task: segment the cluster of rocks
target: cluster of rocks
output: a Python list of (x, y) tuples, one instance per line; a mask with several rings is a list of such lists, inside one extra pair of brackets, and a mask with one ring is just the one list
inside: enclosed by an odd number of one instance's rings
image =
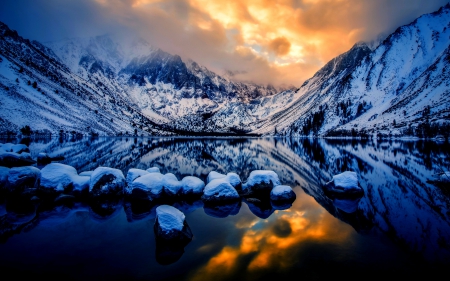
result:
[[(61, 200), (73, 200), (78, 197), (87, 197), (98, 202), (104, 199), (123, 197), (136, 202), (148, 202), (157, 203), (166, 202), (168, 198), (173, 201), (182, 200), (188, 198), (201, 198), (204, 204), (218, 206), (225, 205), (229, 209), (231, 204), (246, 199), (249, 204), (257, 204), (262, 201), (270, 201), (276, 206), (290, 205), (295, 199), (295, 194), (289, 186), (282, 186), (276, 172), (264, 170), (252, 171), (244, 184), (237, 173), (222, 174), (214, 171), (209, 173), (205, 182), (199, 178), (192, 176), (187, 176), (180, 180), (172, 173), (162, 174), (158, 167), (152, 167), (146, 170), (138, 169), (130, 169), (125, 177), (121, 170), (107, 167), (99, 167), (93, 171), (87, 171), (79, 174), (74, 167), (59, 163), (48, 163), (41, 170), (29, 164), (39, 162), (31, 159), (28, 147), (21, 144), (2, 144), (0, 148), (0, 166), (0, 185), (1, 189), (18, 197), (33, 200), (47, 198), (52, 198), (56, 201)], [(52, 158), (41, 152), (37, 159), (42, 163)], [(210, 210), (214, 214), (214, 207)]]
[[(78, 172), (74, 167), (59, 163), (51, 163), (54, 159), (43, 153), (39, 153), (36, 161), (32, 159), (27, 146), (23, 145), (3, 144), (0, 148), (0, 191), (8, 193), (9, 208), (23, 214), (28, 214), (27, 222), (31, 222), (36, 212), (35, 206), (43, 203), (55, 206), (68, 205), (85, 198), (96, 215), (107, 217), (117, 210), (118, 202), (123, 198), (139, 213), (144, 214), (155, 213), (154, 231), (157, 244), (156, 254), (158, 262), (162, 264), (170, 264), (179, 259), (184, 252), (184, 248), (192, 239), (193, 235), (185, 219), (184, 212), (203, 206), (207, 214), (216, 217), (224, 217), (237, 214), (244, 199), (251, 211), (261, 218), (266, 218), (276, 209), (285, 209), (290, 207), (296, 196), (291, 187), (282, 185), (275, 171), (263, 170), (252, 171), (244, 184), (237, 173), (223, 174), (211, 170), (205, 182), (198, 177), (186, 176), (180, 180), (172, 173), (162, 174), (156, 166), (146, 170), (131, 168), (125, 177), (121, 170), (107, 167), (99, 167), (92, 171)], [(37, 163), (46, 164), (41, 170), (33, 165)], [(27, 225), (16, 221), (12, 225)], [(182, 203), (190, 200), (191, 204)], [(130, 208), (125, 206), (125, 211)]]

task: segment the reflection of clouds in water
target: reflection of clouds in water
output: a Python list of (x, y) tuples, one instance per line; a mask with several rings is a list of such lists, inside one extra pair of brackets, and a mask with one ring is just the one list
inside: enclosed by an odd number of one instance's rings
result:
[[(242, 270), (255, 273), (272, 268), (280, 269), (289, 267), (301, 260), (306, 259), (308, 254), (308, 245), (323, 244), (339, 244), (348, 241), (354, 230), (349, 226), (341, 223), (317, 204), (313, 198), (304, 194), (298, 198), (293, 209), (282, 211), (275, 211), (273, 215), (266, 220), (254, 219), (241, 219), (235, 223), (237, 229), (245, 229), (238, 247), (232, 247), (228, 245), (215, 255), (202, 267), (193, 273), (194, 280), (220, 280), (229, 278), (239, 269), (242, 275)], [(303, 203), (308, 208), (301, 208)]]

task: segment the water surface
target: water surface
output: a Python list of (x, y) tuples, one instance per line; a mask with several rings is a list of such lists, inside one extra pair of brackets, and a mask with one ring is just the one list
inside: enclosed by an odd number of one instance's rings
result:
[[(6, 208), (7, 198), (3, 198), (0, 207), (0, 270), (5, 273), (38, 277), (61, 278), (72, 280), (258, 280), (293, 276), (312, 280), (343, 276), (351, 280), (376, 276), (383, 277), (400, 274), (405, 278), (425, 274), (430, 277), (443, 272), (450, 264), (450, 186), (434, 182), (434, 175), (444, 170), (450, 170), (449, 144), (421, 141), (411, 142), (374, 142), (314, 140), (307, 139), (245, 138), (125, 138), (70, 139), (35, 140), (28, 143), (34, 159), (39, 152), (46, 152), (52, 156), (64, 156), (62, 163), (74, 166), (78, 172), (92, 170), (100, 166), (114, 167), (126, 172), (131, 168), (159, 167), (162, 173), (173, 173), (180, 179), (189, 174), (205, 179), (210, 170), (222, 173), (236, 172), (244, 182), (252, 170), (263, 169), (275, 171), (283, 184), (291, 186), (297, 197), (291, 207), (257, 206), (245, 200), (228, 208), (216, 209), (205, 207), (201, 201), (189, 202), (177, 202), (173, 205), (183, 211), (194, 236), (192, 241), (182, 249), (163, 249), (156, 244), (153, 228), (155, 217), (154, 208), (143, 211), (124, 201), (116, 202), (114, 213), (103, 216), (84, 203), (53, 208), (36, 207), (36, 212), (18, 214)], [(348, 170), (357, 171), (364, 194), (360, 199), (330, 198), (323, 193), (322, 186), (336, 174)]]

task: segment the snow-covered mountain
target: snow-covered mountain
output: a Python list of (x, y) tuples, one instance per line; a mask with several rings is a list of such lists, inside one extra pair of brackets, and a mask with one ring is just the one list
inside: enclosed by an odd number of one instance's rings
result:
[(193, 134), (247, 134), (270, 135), (277, 134), (293, 136), (306, 135), (370, 135), (374, 134), (413, 135), (448, 134), (450, 114), (449, 64), (450, 60), (450, 4), (436, 12), (422, 16), (410, 24), (401, 27), (383, 40), (357, 43), (347, 52), (333, 59), (296, 90), (281, 90), (274, 87), (234, 81), (228, 76), (221, 76), (190, 60), (183, 61), (179, 56), (170, 54), (152, 46), (143, 39), (119, 40), (107, 35), (84, 39), (69, 39), (43, 44), (25, 39), (0, 22), (0, 91), (1, 95), (0, 132), (15, 131), (28, 124), (33, 131), (96, 133), (107, 135), (130, 133), (148, 135)]
[(378, 133), (388, 135), (416, 134), (421, 135), (434, 128), (433, 132), (439, 132), (439, 128), (447, 128), (450, 117), (450, 6), (448, 4), (435, 12), (424, 15), (407, 25), (400, 27), (373, 50), (364, 43), (357, 44), (350, 50), (332, 60), (301, 86), (297, 91), (301, 93), (300, 97), (293, 105), (261, 123), (255, 133), (263, 133), (273, 132), (275, 127), (285, 135), (344, 135), (373, 134)]

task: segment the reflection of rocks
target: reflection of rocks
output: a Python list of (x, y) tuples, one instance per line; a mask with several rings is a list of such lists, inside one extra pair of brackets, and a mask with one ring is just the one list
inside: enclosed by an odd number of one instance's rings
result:
[(262, 200), (254, 198), (247, 198), (245, 201), (247, 204), (251, 212), (258, 217), (264, 219), (268, 218), (274, 211), (274, 210), (272, 206), (270, 200)]
[(156, 210), (156, 218), (154, 228), (156, 243), (156, 259), (158, 263), (165, 265), (176, 262), (184, 254), (184, 248), (192, 239), (193, 235), (190, 228), (185, 220), (184, 214), (174, 207), (166, 205), (160, 205)]
[(347, 213), (353, 213), (357, 210), (359, 201), (361, 200), (361, 197), (357, 197), (359, 198), (334, 198), (333, 201), (334, 206), (339, 209)]
[(230, 215), (234, 215), (238, 214), (241, 206), (241, 201), (234, 201), (236, 202), (225, 203), (221, 204), (205, 203), (203, 207), (206, 214), (210, 216), (220, 218), (224, 218)]
[(32, 201), (28, 200), (24, 200), (21, 198), (9, 198), (4, 210), (7, 212), (0, 216), (0, 243), (5, 241), (10, 237), (21, 232), (23, 229), (33, 225), (35, 221), (36, 217), (37, 204)]
[(152, 219), (156, 217), (156, 207), (158, 207), (151, 202), (152, 201), (136, 200), (138, 201), (133, 200), (131, 201), (126, 201), (124, 204), (124, 209), (127, 219), (128, 222), (132, 222), (139, 221), (145, 219)]
[(89, 200), (89, 205), (92, 217), (93, 218), (100, 221), (106, 220), (112, 217), (116, 214), (118, 213), (118, 211), (122, 209), (122, 200), (121, 200), (114, 198), (93, 198)]

